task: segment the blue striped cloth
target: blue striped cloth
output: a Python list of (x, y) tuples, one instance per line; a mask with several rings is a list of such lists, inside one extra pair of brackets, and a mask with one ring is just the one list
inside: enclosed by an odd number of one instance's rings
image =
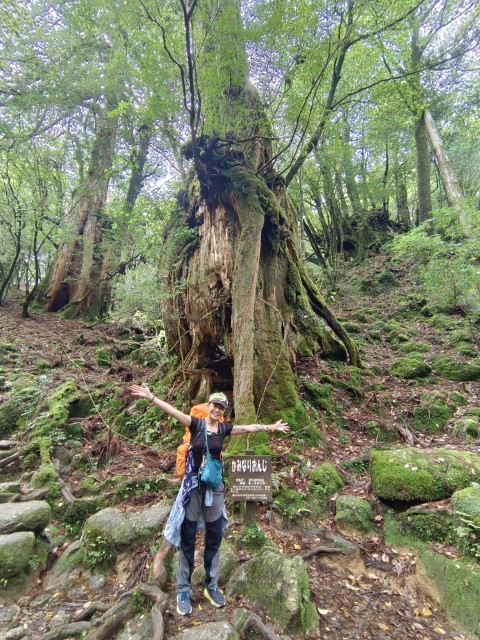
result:
[[(185, 511), (190, 499), (192, 491), (198, 487), (198, 477), (193, 470), (193, 455), (192, 448), (190, 445), (187, 455), (185, 474), (179, 491), (167, 520), (163, 534), (166, 540), (177, 548), (180, 546), (181, 534), (181, 526), (185, 517)], [(211, 506), (213, 501), (213, 490), (207, 486), (205, 496), (205, 506)], [(205, 528), (204, 518), (200, 516), (197, 522), (197, 530), (201, 530)], [(224, 519), (223, 532), (227, 524), (227, 515), (225, 505), (224, 505), (222, 515)]]

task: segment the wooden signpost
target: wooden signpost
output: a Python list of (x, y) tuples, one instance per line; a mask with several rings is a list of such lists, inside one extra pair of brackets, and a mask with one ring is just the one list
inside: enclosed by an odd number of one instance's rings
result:
[(271, 456), (257, 456), (253, 455), (253, 450), (247, 449), (245, 456), (232, 456), (229, 460), (229, 498), (235, 501), (241, 501), (246, 503), (246, 522), (251, 522), (255, 521), (255, 516), (256, 502), (272, 502)]

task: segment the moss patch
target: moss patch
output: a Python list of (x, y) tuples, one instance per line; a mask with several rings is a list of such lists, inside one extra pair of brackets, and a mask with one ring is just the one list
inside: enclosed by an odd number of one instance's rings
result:
[(421, 357), (408, 357), (400, 358), (394, 361), (388, 368), (389, 373), (394, 376), (409, 379), (420, 378), (428, 376), (431, 372), (431, 367), (420, 358)]
[(394, 450), (380, 451), (374, 451), (371, 456), (371, 462), (370, 469), (374, 494), (383, 499), (410, 502), (422, 502), (442, 499), (451, 496), (457, 489), (466, 487), (473, 481), (480, 481), (480, 456), (472, 453), (439, 449), (424, 451), (412, 448), (403, 448)]
[(478, 604), (480, 600), (480, 567), (464, 560), (456, 559), (451, 559), (429, 550), (423, 550), (419, 557), (419, 563), (428, 580), (434, 583), (436, 594), (439, 599), (440, 605), (447, 615), (467, 631), (474, 633), (479, 638), (480, 626), (480, 608)]
[(480, 380), (480, 364), (478, 361), (462, 362), (457, 361), (453, 358), (448, 356), (443, 356), (435, 359), (432, 363), (432, 370), (438, 375), (446, 379), (456, 381), (473, 381)]
[(447, 403), (444, 396), (435, 392), (423, 394), (420, 399), (420, 406), (415, 409), (413, 413), (413, 424), (416, 431), (430, 434), (440, 432), (445, 424), (453, 415), (455, 411), (455, 407)]
[(477, 439), (480, 435), (480, 423), (473, 418), (464, 417), (455, 421), (453, 429), (454, 434), (468, 440), (469, 439)]
[(452, 497), (452, 504), (456, 514), (464, 515), (471, 519), (476, 524), (480, 526), (480, 487), (468, 487), (454, 493)]
[(303, 386), (306, 394), (316, 408), (329, 412), (332, 412), (331, 397), (332, 385), (328, 384), (319, 385), (315, 383), (305, 380)]
[(344, 480), (333, 465), (329, 463), (323, 463), (312, 470), (309, 479), (309, 491), (318, 508), (323, 511), (328, 509), (331, 497), (344, 486)]
[(427, 344), (419, 342), (408, 342), (402, 345), (402, 351), (407, 354), (416, 353), (425, 353), (430, 351), (431, 347)]
[(452, 530), (453, 524), (452, 515), (446, 510), (431, 510), (415, 508), (411, 508), (399, 516), (398, 520), (405, 534), (409, 537), (414, 537), (424, 542), (431, 543), (443, 543), (448, 540)]
[(373, 519), (373, 511), (369, 502), (361, 498), (354, 496), (338, 496), (336, 503), (336, 507), (335, 522), (340, 531), (351, 533), (359, 532), (366, 533), (374, 531), (375, 527)]

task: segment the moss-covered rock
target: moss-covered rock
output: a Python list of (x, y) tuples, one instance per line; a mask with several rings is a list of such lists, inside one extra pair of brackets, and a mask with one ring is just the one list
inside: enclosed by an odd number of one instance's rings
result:
[(420, 398), (420, 405), (416, 407), (413, 413), (413, 423), (415, 430), (419, 432), (431, 434), (440, 432), (446, 423), (454, 414), (455, 410), (455, 406), (448, 404), (446, 396), (440, 393), (434, 392), (424, 393)]
[(139, 363), (149, 367), (156, 367), (162, 362), (163, 356), (162, 351), (158, 348), (149, 346), (145, 346), (140, 349), (133, 351), (131, 356), (132, 360)]
[(425, 353), (430, 352), (431, 348), (428, 344), (419, 342), (408, 342), (402, 345), (402, 351), (407, 354), (416, 353)]
[(311, 513), (312, 510), (308, 504), (304, 493), (289, 488), (285, 485), (281, 484), (273, 492), (273, 506), (275, 510), (279, 512), (284, 519), (289, 523), (295, 523), (299, 521), (302, 516)]
[(423, 502), (443, 499), (452, 495), (457, 489), (466, 487), (473, 481), (480, 481), (480, 456), (473, 453), (441, 449), (425, 450), (420, 450), (413, 448), (403, 448), (390, 450), (372, 452), (370, 470), (372, 481), (373, 491), (378, 497), (388, 500), (410, 502)]
[(21, 415), (21, 407), (14, 399), (10, 399), (0, 405), (0, 438), (11, 434), (16, 429), (17, 423)]
[(309, 479), (309, 490), (316, 505), (320, 510), (324, 510), (328, 509), (331, 497), (344, 486), (344, 480), (333, 465), (329, 463), (323, 463), (312, 470)]
[(428, 376), (431, 372), (431, 367), (420, 358), (421, 357), (405, 357), (399, 358), (392, 363), (388, 368), (389, 373), (394, 376), (409, 379), (420, 378)]
[(29, 429), (38, 439), (45, 436), (55, 441), (58, 437), (61, 441), (70, 436), (67, 432), (67, 424), (71, 404), (78, 400), (80, 395), (76, 385), (72, 379), (58, 386), (47, 398), (43, 406), (43, 410), (32, 420), (28, 424)]
[(48, 503), (44, 501), (29, 501), (31, 502), (0, 504), (0, 534), (6, 534), (15, 533), (19, 531), (27, 531), (40, 532), (46, 527), (50, 520), (51, 516), (51, 509)]
[(346, 321), (342, 321), (342, 324), (345, 330), (349, 333), (359, 334), (362, 333), (362, 328), (356, 324), (352, 322)]
[(454, 424), (453, 429), (454, 434), (459, 436), (465, 439), (477, 439), (480, 435), (480, 423), (476, 419), (467, 417), (463, 417), (463, 418), (456, 420)]
[(52, 368), (52, 363), (48, 360), (40, 358), (36, 360), (34, 365), (36, 369), (41, 371), (48, 370)]
[(90, 517), (85, 524), (84, 532), (91, 531), (92, 538), (98, 537), (107, 539), (111, 539), (116, 549), (120, 549), (132, 546), (156, 535), (164, 523), (171, 507), (168, 503), (161, 502), (143, 511), (125, 513), (116, 508), (109, 508), (101, 510)]
[(308, 583), (308, 575), (303, 561), (300, 557), (290, 558), (271, 546), (265, 546), (257, 556), (240, 566), (231, 577), (226, 588), (226, 594), (231, 595), (243, 595), (255, 604), (269, 613), (279, 626), (282, 632), (291, 632), (300, 631), (305, 637), (318, 638), (319, 628), (318, 616), (316, 608), (310, 599), (310, 593)]
[(450, 332), (448, 336), (447, 345), (451, 347), (457, 345), (461, 343), (467, 343), (471, 344), (475, 342), (474, 335), (470, 330), (461, 328), (459, 329), (455, 329)]
[(478, 604), (480, 600), (480, 566), (457, 558), (453, 559), (426, 549), (421, 552), (417, 562), (417, 574), (426, 578), (422, 583), (429, 589), (430, 593), (449, 617), (468, 632), (473, 633), (475, 637), (480, 637), (480, 608)]
[(33, 532), (29, 531), (23, 531), (4, 535), (0, 535), (0, 580), (6, 580), (13, 576), (21, 573), (27, 568), (34, 549), (35, 541), (35, 536)]
[(429, 322), (430, 325), (442, 331), (453, 331), (455, 325), (452, 317), (444, 314), (434, 314), (433, 310), (430, 306), (428, 309), (428, 313), (424, 313), (422, 308), (422, 314), (428, 317), (430, 317)]
[(432, 368), (434, 373), (446, 379), (456, 381), (473, 381), (480, 380), (480, 362), (477, 360), (466, 362), (460, 362), (449, 356), (442, 356), (432, 361)]
[(340, 532), (351, 534), (356, 532), (365, 533), (373, 532), (375, 529), (373, 518), (373, 511), (371, 505), (367, 500), (354, 496), (339, 496), (336, 501), (336, 506), (335, 523)]

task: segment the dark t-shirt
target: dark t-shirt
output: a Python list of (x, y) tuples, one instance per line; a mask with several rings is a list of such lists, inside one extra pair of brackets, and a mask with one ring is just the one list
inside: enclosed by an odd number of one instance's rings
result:
[[(194, 469), (197, 472), (201, 464), (205, 442), (203, 420), (192, 416), (190, 425), (191, 437), (191, 442), (193, 451)], [(208, 442), (209, 450), (213, 458), (220, 459), (220, 455), (222, 451), (223, 443), (223, 438), (231, 433), (233, 426), (231, 423), (223, 423), (219, 422), (219, 433), (208, 435)], [(199, 429), (200, 433), (197, 435)]]

